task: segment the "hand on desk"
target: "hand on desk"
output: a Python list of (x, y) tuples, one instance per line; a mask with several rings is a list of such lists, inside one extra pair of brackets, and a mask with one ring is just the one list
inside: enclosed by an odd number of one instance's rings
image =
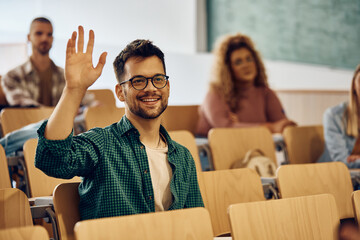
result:
[(354, 162), (358, 159), (360, 159), (360, 155), (351, 155), (347, 157), (347, 162), (349, 163)]
[(294, 126), (298, 125), (294, 122), (288, 119), (282, 119), (276, 122), (268, 123), (266, 125), (272, 133), (282, 133), (285, 128), (286, 127), (290, 126)]

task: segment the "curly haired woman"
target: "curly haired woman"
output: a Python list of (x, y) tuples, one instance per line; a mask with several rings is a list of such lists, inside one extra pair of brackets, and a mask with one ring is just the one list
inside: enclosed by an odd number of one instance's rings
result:
[(266, 126), (272, 133), (281, 133), (286, 126), (295, 125), (295, 123), (287, 119), (285, 115), (281, 104), (275, 93), (268, 87), (267, 78), (263, 62), (249, 37), (241, 34), (227, 35), (219, 42), (215, 51), (215, 65), (213, 71), (213, 78), (210, 84), (210, 89), (200, 109), (197, 133), (200, 136), (207, 136), (208, 131), (212, 128), (219, 127), (237, 127)]
[(354, 73), (349, 96), (349, 100), (338, 105), (327, 109), (324, 114), (323, 119), (325, 146), (325, 150), (318, 162), (337, 161), (343, 162), (350, 168), (360, 168), (360, 154), (358, 149), (354, 150), (356, 139), (359, 138), (359, 134), (360, 126), (359, 127), (360, 116), (359, 112), (360, 106), (360, 65), (358, 65)]

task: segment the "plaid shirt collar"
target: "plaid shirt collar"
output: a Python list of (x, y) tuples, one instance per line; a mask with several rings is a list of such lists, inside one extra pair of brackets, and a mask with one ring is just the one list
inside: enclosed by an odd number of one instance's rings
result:
[[(140, 137), (140, 133), (138, 131), (128, 119), (126, 116), (125, 114), (117, 124), (117, 129), (119, 130), (119, 134), (122, 136), (128, 133), (136, 134), (138, 137), (139, 138)], [(165, 128), (161, 125), (160, 126), (160, 132), (164, 137), (168, 145), (168, 153), (171, 154), (174, 150), (175, 152), (175, 147), (172, 140), (169, 135)]]

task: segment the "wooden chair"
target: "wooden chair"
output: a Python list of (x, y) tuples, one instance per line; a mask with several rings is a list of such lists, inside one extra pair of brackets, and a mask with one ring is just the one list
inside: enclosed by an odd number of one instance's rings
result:
[(49, 236), (45, 228), (41, 226), (28, 226), (26, 227), (12, 228), (8, 229), (0, 230), (0, 239), (3, 240), (10, 240), (8, 239), (17, 240), (49, 240)]
[(232, 237), (233, 240), (244, 239), (262, 240), (271, 239), (290, 239), (294, 240), (311, 239), (325, 239), (323, 240), (337, 239), (337, 227), (339, 223), (338, 213), (336, 208), (336, 204), (333, 196), (328, 194), (308, 196), (294, 198), (247, 203), (236, 204), (229, 207), (229, 216), (231, 225)]
[(275, 154), (275, 147), (272, 136), (270, 132), (267, 128), (263, 127), (252, 127), (250, 128), (215, 128), (210, 130), (208, 135), (209, 143), (210, 148), (212, 153), (212, 159), (215, 170), (230, 169), (233, 164), (237, 161), (243, 158), (248, 151), (254, 149), (258, 149), (262, 150), (265, 155), (274, 161), (275, 165), (277, 165)]
[(18, 227), (29, 226), (33, 226), (32, 216), (31, 214), (30, 207), (28, 199), (24, 193), (20, 190), (15, 188), (8, 188), (4, 189), (0, 189), (0, 229), (4, 229)]
[(110, 125), (121, 120), (121, 119), (125, 113), (125, 108), (120, 108), (104, 107), (98, 106), (100, 107), (90, 107), (86, 109), (84, 113), (85, 123), (87, 130), (89, 130), (95, 127), (100, 127), (102, 128)]
[(91, 89), (93, 90), (88, 90), (87, 92), (94, 95), (95, 100), (99, 101), (101, 105), (109, 107), (116, 107), (116, 100), (113, 92), (109, 89)]
[(195, 135), (196, 134), (196, 130), (198, 119), (198, 110), (199, 106), (197, 105), (189, 105), (187, 106), (168, 106), (166, 110), (164, 112), (161, 117), (162, 119), (162, 124), (168, 131), (181, 130), (187, 130), (191, 132), (191, 133)]
[(360, 190), (359, 190), (352, 192), (352, 204), (355, 217), (359, 225), (360, 228)]
[(231, 204), (265, 200), (264, 194), (260, 177), (254, 170), (246, 168), (241, 169), (234, 169), (203, 172), (202, 175), (205, 187), (205, 193), (203, 195), (205, 206), (209, 211), (215, 236), (226, 235), (224, 234), (230, 233), (230, 225), (227, 214), (227, 209)]
[(54, 108), (52, 107), (44, 107), (40, 108), (6, 108), (1, 111), (1, 124), (3, 135), (5, 135), (8, 133), (21, 128), (29, 124), (38, 122), (39, 121), (49, 118)]
[(53, 196), (53, 201), (56, 217), (59, 235), (61, 240), (75, 240), (74, 226), (80, 220), (79, 205), (79, 200), (80, 202), (78, 190), (79, 183), (62, 183), (57, 186), (54, 191)]
[(170, 239), (174, 240), (193, 239), (209, 239), (213, 239), (210, 219), (209, 214), (205, 208), (191, 208), (190, 209), (186, 209), (144, 214), (140, 214), (125, 216), (82, 221), (77, 223), (75, 227), (76, 240), (95, 240), (99, 239), (116, 240), (120, 238), (130, 240), (139, 240), (137, 239), (148, 240), (152, 239), (161, 240)]
[(38, 141), (37, 139), (30, 139), (24, 143), (24, 158), (26, 166), (28, 179), (30, 188), (30, 196), (32, 197), (51, 196), (55, 187), (60, 183), (71, 182), (81, 182), (81, 179), (79, 177), (75, 177), (69, 180), (63, 179), (55, 178), (48, 176), (40, 170), (36, 168), (34, 164), (35, 158), (36, 149)]
[(340, 162), (331, 162), (327, 163), (299, 164), (282, 165), (277, 172), (277, 184), (281, 198), (286, 198), (310, 195), (328, 193), (334, 195), (338, 209), (340, 219), (349, 218), (354, 217), (351, 200), (351, 195), (353, 191), (351, 179), (349, 171), (345, 164)]
[(7, 159), (5, 153), (4, 149), (1, 144), (0, 147), (0, 189), (7, 188), (11, 188), (11, 182), (9, 174)]
[(324, 145), (323, 126), (297, 126), (295, 127), (288, 127), (284, 129), (283, 135), (288, 155), (288, 160), (290, 164), (311, 163), (315, 163), (320, 157), (324, 150)]

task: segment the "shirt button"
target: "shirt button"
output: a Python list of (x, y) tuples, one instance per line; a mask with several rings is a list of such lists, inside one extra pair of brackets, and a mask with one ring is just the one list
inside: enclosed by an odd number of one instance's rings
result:
[(147, 174), (148, 172), (148, 170), (144, 170), (144, 173)]
[(143, 149), (144, 147), (145, 146), (140, 146), (140, 149)]
[(149, 196), (149, 200), (152, 200), (152, 196)]

